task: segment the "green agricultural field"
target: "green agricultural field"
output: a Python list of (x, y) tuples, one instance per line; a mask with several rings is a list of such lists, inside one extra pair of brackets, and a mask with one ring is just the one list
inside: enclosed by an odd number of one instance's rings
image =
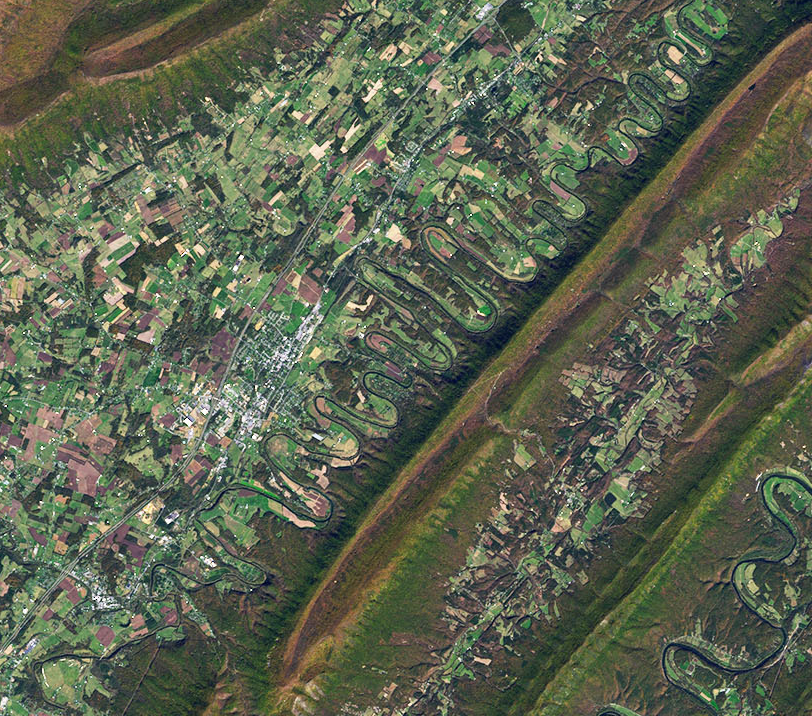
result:
[[(731, 534), (727, 571), (698, 556), (682, 569), (717, 571), (710, 601), (701, 593), (712, 577), (679, 580), (692, 600), (679, 603), (652, 668), (602, 691), (569, 667), (667, 563), (759, 426), (805, 394), (811, 280), (810, 2), (686, 0), (649, 5), (601, 0), (262, 2), (227, 0), (49, 0), (40, 4), (9, 1), (0, 16), (0, 355), (0, 712), (17, 715), (286, 714), (521, 714), (555, 705), (545, 695), (580, 678), (571, 713), (662, 713), (689, 704), (765, 715), (807, 695), (796, 676), (804, 669), (807, 492), (800, 434), (781, 439), (782, 462), (741, 470), (735, 490), (768, 468), (741, 515), (760, 528)], [(623, 646), (633, 642), (640, 630), (629, 622)]]
[(712, 485), (656, 566), (588, 638), (542, 694), (532, 714), (594, 713), (604, 702), (624, 703), (634, 711), (645, 715), (653, 705), (650, 696), (668, 683), (668, 713), (690, 712), (699, 702), (722, 714), (805, 713), (812, 705), (808, 676), (809, 640), (805, 611), (812, 597), (806, 552), (812, 521), (812, 504), (805, 439), (810, 427), (810, 382), (805, 377), (778, 409), (759, 422), (715, 477)]
[[(805, 201), (796, 191), (770, 210), (754, 212), (735, 238), (724, 235), (725, 211), (735, 216), (754, 190), (749, 178), (767, 158), (783, 150), (807, 114), (806, 77), (785, 85), (781, 103), (760, 109), (774, 119), (725, 170), (744, 179), (731, 183), (725, 206), (717, 205), (714, 187), (697, 182), (683, 190), (695, 209), (692, 215), (659, 227), (658, 242), (669, 236), (671, 249), (687, 236), (686, 226), (711, 225), (707, 238), (682, 249), (681, 262), (648, 259), (619, 264), (606, 281), (614, 287), (620, 266), (625, 270), (627, 310), (623, 312), (607, 300), (591, 299), (518, 379), (493, 398), (501, 374), (494, 368), (488, 424), (508, 444), (498, 456), (479, 433), (456, 447), (449, 458), (462, 484), (469, 464), (500, 478), (500, 506), (476, 529), (481, 541), (468, 548), (465, 568), (441, 571), (462, 530), (448, 523), (448, 506), (458, 504), (456, 483), (436, 493), (439, 507), (428, 513), (424, 525), (435, 525), (434, 537), (416, 527), (404, 530), (381, 579), (365, 592), (366, 609), (333, 635), (329, 655), (316, 650), (302, 671), (320, 691), (300, 693), (294, 702), (330, 712), (339, 703), (357, 703), (360, 694), (394, 701), (412, 678), (408, 664), (420, 661), (437, 664), (418, 697), (448, 711), (491, 713), (495, 707), (514, 714), (528, 708), (581, 642), (631, 586), (652, 568), (709, 489), (721, 460), (798, 374), (800, 358), (776, 360), (767, 380), (749, 382), (750, 397), (733, 393), (720, 427), (700, 439), (691, 458), (676, 451), (680, 422), (700, 427), (717, 403), (704, 401), (703, 390), (722, 399), (713, 386), (726, 383), (754, 357), (753, 342), (765, 348), (775, 341), (774, 327), (800, 320), (803, 308), (788, 304), (762, 321), (756, 307), (763, 298), (753, 291), (767, 252), (778, 242)], [(809, 150), (801, 148), (800, 161), (771, 186), (758, 182), (759, 197), (780, 196), (787, 176), (802, 184)], [(492, 683), (493, 675), (512, 668), (524, 675), (524, 686), (509, 689), (504, 700)], [(652, 368), (647, 390), (633, 351), (677, 361)], [(539, 515), (552, 513), (554, 520), (537, 547), (526, 536)], [(796, 292), (808, 307), (808, 258)], [(697, 349), (722, 372), (714, 374), (694, 363)], [(596, 539), (608, 526), (615, 527), (611, 548)], [(430, 576), (419, 577), (429, 553), (437, 566)], [(653, 425), (660, 424), (664, 438), (659, 449), (653, 441)], [(565, 475), (572, 473), (581, 481), (568, 491)], [(426, 604), (419, 619), (406, 605)], [(534, 479), (522, 476), (530, 454)], [(726, 263), (742, 274), (731, 284)], [(620, 521), (643, 522), (618, 533)], [(644, 693), (658, 695), (663, 687), (650, 686)], [(668, 486), (660, 481), (666, 473), (676, 477)], [(549, 510), (558, 492), (560, 511)], [(577, 441), (589, 438), (586, 454)], [(633, 436), (647, 430), (644, 444)], [(621, 703), (610, 694), (603, 701)], [(793, 293), (788, 285), (775, 291)], [(591, 427), (607, 420), (606, 428)]]

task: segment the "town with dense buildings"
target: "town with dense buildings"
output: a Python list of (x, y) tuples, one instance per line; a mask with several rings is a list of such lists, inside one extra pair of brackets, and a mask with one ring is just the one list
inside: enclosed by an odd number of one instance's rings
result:
[[(202, 96), (199, 112), (166, 126), (137, 125), (130, 136), (86, 137), (65, 162), (41, 159), (48, 186), (22, 181), (0, 198), (0, 714), (106, 714), (118, 704), (108, 665), (125, 671), (138, 644), (172, 649), (195, 633), (212, 645), (227, 638), (212, 602), (237, 597), (246, 605), (259, 590), (272, 609), (330, 539), (371, 505), (388, 472), (387, 451), (403, 448), (449, 404), (590, 246), (584, 228), (597, 201), (622, 187), (701, 84), (738, 8), (727, 1), (621, 3), (604, 0), (529, 2), (349, 2), (310, 25), (306, 40), (234, 79), (240, 99), (232, 109)], [(589, 567), (613, 527), (649, 513), (651, 483), (694, 406), (718, 332), (742, 318), (741, 297), (771, 274), (767, 255), (784, 237), (809, 186), (800, 182), (763, 204), (742, 207), (737, 222), (696, 231), (642, 277), (643, 291), (609, 296), (623, 316), (548, 381), (563, 407), (552, 425), (512, 429), (484, 407), (484, 425), (495, 436), (487, 474), (490, 504), (445, 570), (431, 638), (388, 636), (401, 655), (370, 636), (370, 668), (361, 687), (343, 674), (359, 670), (351, 651), (336, 657), (334, 671), (280, 700), (292, 714), (468, 714), (455, 695), (460, 684), (479, 680), (508, 688), (516, 680), (498, 660), (516, 658), (528, 629), (560, 623), (568, 594), (590, 584)], [(721, 686), (707, 686), (701, 669), (731, 669), (727, 654), (697, 638), (689, 644), (695, 665), (682, 664), (686, 641), (664, 645), (665, 681), (722, 712)], [(803, 513), (812, 510), (812, 487), (799, 467), (768, 484)], [(770, 624), (781, 622), (753, 581), (752, 556), (735, 568), (742, 593)], [(385, 589), (363, 612), (372, 624), (383, 609), (398, 614)], [(795, 631), (802, 629), (799, 590), (790, 609)], [(747, 714), (775, 714), (749, 697)], [(788, 510), (770, 495), (770, 515)], [(619, 705), (601, 713), (627, 716), (633, 712)]]

